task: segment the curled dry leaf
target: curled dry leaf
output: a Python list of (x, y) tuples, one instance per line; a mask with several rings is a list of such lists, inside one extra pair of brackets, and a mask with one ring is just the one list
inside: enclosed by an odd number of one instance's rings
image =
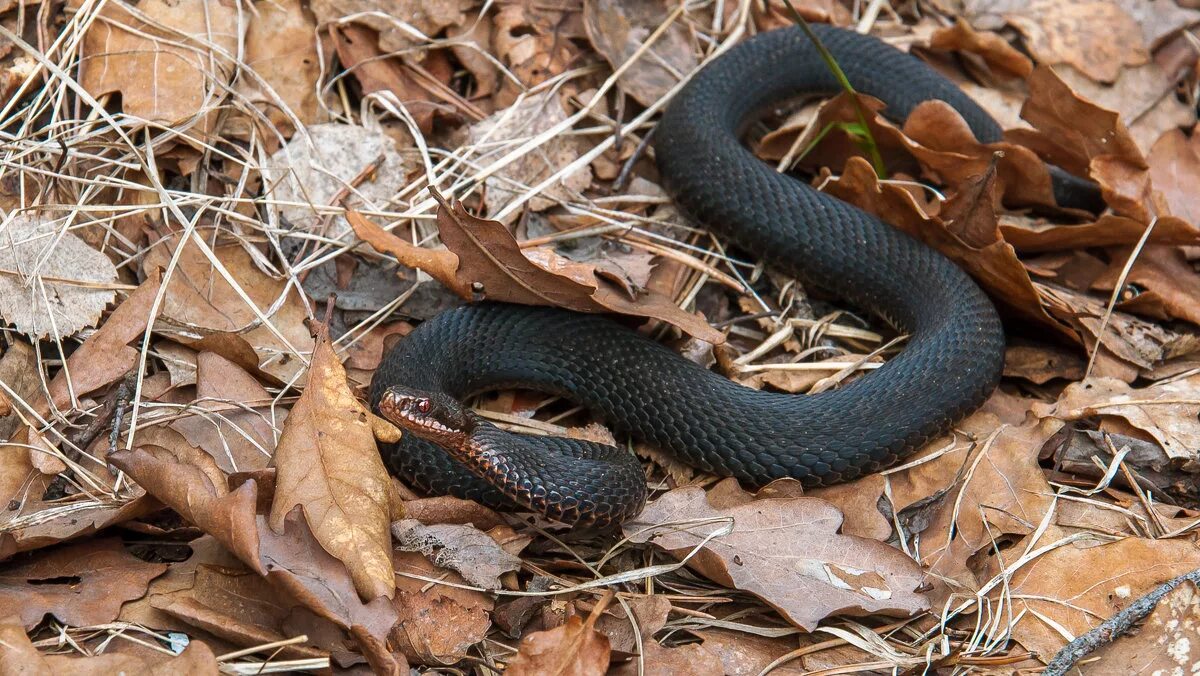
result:
[(248, 566), (262, 574), (266, 574), (259, 561), (259, 539), (255, 524), (256, 486), (253, 481), (245, 482), (234, 491), (229, 490), (226, 475), (208, 453), (183, 443), (173, 448), (149, 445), (110, 454), (107, 461), (124, 471), (148, 492), (188, 521), (211, 535)]
[[(1166, 319), (1181, 319), (1200, 325), (1200, 278), (1181, 247), (1159, 246), (1147, 246), (1139, 251), (1132, 267), (1124, 279), (1126, 293), (1118, 305), (1121, 309), (1142, 315)], [(1116, 249), (1108, 270), (1093, 282), (1093, 288), (1112, 293), (1133, 250), (1129, 249)], [(1136, 288), (1141, 291), (1129, 297), (1128, 291)]]
[(491, 590), (501, 589), (500, 576), (508, 572), (520, 570), (521, 564), (520, 559), (501, 548), (495, 540), (473, 526), (448, 524), (425, 525), (414, 519), (405, 519), (392, 524), (391, 531), (396, 540), (396, 548), (405, 551), (420, 552), (436, 566), (456, 571), (470, 584)]
[(677, 21), (660, 34), (655, 43), (646, 50), (641, 47), (669, 16), (671, 6), (650, 0), (586, 0), (583, 4), (583, 17), (589, 40), (615, 70), (622, 67), (641, 50), (638, 60), (629, 66), (618, 80), (618, 87), (642, 104), (648, 106), (660, 100), (684, 76), (696, 68), (697, 60), (686, 27)]
[(1113, 378), (1094, 378), (1069, 385), (1054, 404), (1035, 404), (1033, 410), (1038, 415), (1054, 417), (1066, 421), (1074, 421), (1095, 416), (1120, 418), (1158, 443), (1172, 460), (1195, 463), (1200, 445), (1200, 401), (1195, 397), (1200, 388), (1200, 375), (1187, 378), (1163, 381), (1144, 388), (1135, 388)]
[(1025, 78), (1032, 72), (1033, 64), (1029, 59), (998, 34), (988, 31), (976, 31), (967, 21), (960, 17), (953, 26), (939, 29), (930, 38), (929, 46), (934, 49), (961, 51), (977, 54), (995, 71), (1005, 76)]
[(604, 608), (601, 602), (585, 621), (577, 615), (573, 615), (561, 626), (549, 630), (530, 633), (521, 640), (517, 655), (508, 663), (505, 673), (511, 676), (601, 676), (607, 672), (610, 661), (609, 639), (593, 627)]
[[(482, 593), (449, 585), (465, 585), (470, 583), (456, 573), (436, 567), (419, 553), (398, 551), (395, 556), (397, 577), (397, 594), (392, 603), (399, 616), (390, 636), (409, 660), (434, 667), (460, 661), (474, 645), (485, 639), (491, 626), (489, 615), (494, 606), (491, 596)], [(430, 584), (428, 579), (436, 579), (447, 584)]]
[(142, 0), (136, 4), (136, 15), (121, 3), (105, 4), (100, 13), (101, 19), (91, 22), (84, 38), (81, 83), (94, 98), (120, 93), (124, 113), (128, 116), (165, 125), (181, 123), (201, 114), (200, 131), (209, 131), (215, 121), (215, 114), (234, 72), (234, 64), (230, 56), (238, 53), (245, 22), (239, 20), (239, 10), (231, 3), (196, 0)]
[(392, 510), (389, 477), (376, 447), (371, 414), (348, 390), (345, 371), (331, 345), (326, 327), (319, 328), (305, 390), (287, 418), (275, 453), (276, 487), (271, 513), (271, 526), (280, 533), (286, 515), (300, 505), (313, 533), (325, 549), (345, 563), (362, 598), (369, 600), (381, 595), (391, 597), (395, 589), (388, 527)]
[(51, 614), (66, 625), (89, 626), (110, 622), (118, 616), (122, 603), (143, 596), (152, 580), (167, 570), (166, 564), (145, 562), (127, 553), (118, 538), (86, 541), (43, 553), (29, 560), (9, 563), (0, 568), (0, 616), (16, 616), (25, 628), (30, 629), (42, 621), (44, 615)]
[[(459, 204), (450, 204), (443, 199), (437, 215), (440, 234), (449, 251), (432, 250), (415, 246), (385, 231), (353, 212), (348, 215), (356, 233), (378, 250), (395, 256), (401, 263), (423, 270), (464, 298), (558, 307), (580, 312), (613, 313), (658, 319), (675, 325), (690, 335), (714, 343), (724, 342), (724, 335), (698, 316), (685, 312), (665, 297), (654, 293), (644, 293), (631, 300), (622, 289), (596, 273), (589, 265), (567, 261), (548, 249), (535, 261), (525, 255), (519, 244), (501, 223), (472, 216)], [(545, 268), (538, 261), (546, 261)]]
[(729, 505), (717, 507), (701, 487), (678, 488), (649, 504), (639, 517), (623, 526), (624, 533), (634, 542), (652, 542), (679, 557), (687, 555), (709, 535), (731, 523), (732, 533), (709, 541), (688, 565), (715, 582), (757, 595), (802, 629), (811, 631), (824, 618), (838, 614), (865, 615), (875, 613), (909, 615), (928, 608), (927, 600), (916, 590), (924, 580), (919, 565), (898, 550), (876, 541), (838, 533), (843, 515), (830, 503), (813, 497), (754, 499), (726, 480), (721, 490), (738, 496)]
[(20, 214), (6, 223), (0, 246), (0, 318), (31, 338), (57, 338), (71, 335), (84, 328), (95, 326), (105, 308), (115, 297), (116, 268), (107, 256), (94, 249), (73, 233), (51, 221), (42, 221), (35, 212)]

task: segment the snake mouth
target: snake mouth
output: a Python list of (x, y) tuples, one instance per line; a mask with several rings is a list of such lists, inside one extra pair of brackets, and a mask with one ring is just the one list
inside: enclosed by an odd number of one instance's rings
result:
[(411, 432), (419, 437), (438, 443), (445, 443), (465, 432), (461, 424), (456, 424), (458, 407), (436, 400), (436, 395), (394, 386), (385, 391), (379, 402), (379, 411), (384, 417), (404, 430)]

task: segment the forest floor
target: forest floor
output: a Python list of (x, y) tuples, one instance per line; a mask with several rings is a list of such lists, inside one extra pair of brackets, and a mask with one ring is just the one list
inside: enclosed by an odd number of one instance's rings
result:
[[(903, 349), (903, 336), (769, 268), (684, 219), (661, 187), (648, 134), (673, 95), (706, 63), (748, 37), (794, 23), (782, 0), (556, 0), (544, 2), (457, 0), (0, 0), (0, 673), (239, 673), (355, 671), (497, 674), (1038, 673), (1073, 639), (1088, 644), (1055, 664), (1090, 673), (1192, 673), (1200, 661), (1198, 571), (1200, 556), (1200, 135), (1200, 2), (1184, 0), (794, 0), (804, 19), (856, 29), (920, 57), (960, 86), (1008, 129), (1003, 142), (980, 144), (948, 105), (925, 103), (900, 126), (883, 118), (877, 100), (845, 94), (772, 112), (747, 133), (757, 156), (917, 237), (965, 268), (998, 304), (1009, 336), (1003, 382), (982, 408), (900, 465), (844, 485), (808, 490), (784, 480), (754, 492), (619, 436), (568, 401), (524, 391), (487, 394), (470, 403), (485, 417), (508, 430), (580, 436), (630, 446), (643, 463), (652, 500), (621, 532), (577, 532), (522, 512), (497, 512), (458, 498), (420, 495), (387, 474), (378, 447), (398, 431), (366, 409), (365, 392), (384, 352), (424, 320), (476, 296), (643, 317), (643, 332), (745, 386), (808, 395), (848, 385)], [(1055, 207), (1044, 160), (1097, 183), (1107, 206), (1101, 214)], [(1090, 632), (1110, 617), (1137, 628)]]

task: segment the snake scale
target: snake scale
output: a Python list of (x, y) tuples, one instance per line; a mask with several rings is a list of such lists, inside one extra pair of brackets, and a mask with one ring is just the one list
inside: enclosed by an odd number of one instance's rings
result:
[[(519, 505), (566, 524), (605, 526), (637, 514), (647, 498), (645, 478), (638, 461), (626, 450), (573, 439), (517, 435), (499, 429), (459, 403), (466, 397), (491, 389), (518, 387), (562, 395), (597, 413), (615, 430), (664, 449), (693, 466), (756, 486), (787, 476), (814, 487), (850, 480), (892, 465), (977, 408), (997, 385), (1003, 364), (1004, 336), (997, 312), (982, 290), (950, 260), (887, 224), (759, 161), (740, 141), (741, 130), (764, 108), (800, 94), (835, 93), (840, 87), (803, 31), (793, 28), (764, 33), (741, 43), (703, 68), (673, 99), (655, 131), (654, 153), (666, 189), (684, 214), (776, 268), (873, 314), (909, 337), (905, 349), (878, 369), (842, 388), (807, 397), (745, 388), (608, 319), (551, 308), (482, 303), (449, 310), (423, 323), (386, 355), (372, 382), (372, 407), (407, 430), (403, 441), (383, 451), (390, 470), (422, 491), (472, 499), (491, 506)], [(998, 124), (958, 88), (922, 62), (874, 38), (830, 26), (812, 26), (857, 89), (885, 101), (887, 116), (901, 121), (922, 101), (939, 98), (955, 108), (983, 143), (1002, 138)], [(1059, 203), (1088, 199), (1086, 183), (1051, 167)]]

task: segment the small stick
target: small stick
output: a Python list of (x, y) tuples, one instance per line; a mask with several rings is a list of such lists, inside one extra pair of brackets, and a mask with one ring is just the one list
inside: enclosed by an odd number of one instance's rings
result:
[(1080, 660), (1101, 646), (1108, 644), (1125, 633), (1135, 624), (1151, 613), (1162, 598), (1187, 580), (1200, 585), (1200, 568), (1168, 581), (1160, 585), (1093, 629), (1075, 639), (1062, 648), (1048, 664), (1041, 676), (1064, 676)]

